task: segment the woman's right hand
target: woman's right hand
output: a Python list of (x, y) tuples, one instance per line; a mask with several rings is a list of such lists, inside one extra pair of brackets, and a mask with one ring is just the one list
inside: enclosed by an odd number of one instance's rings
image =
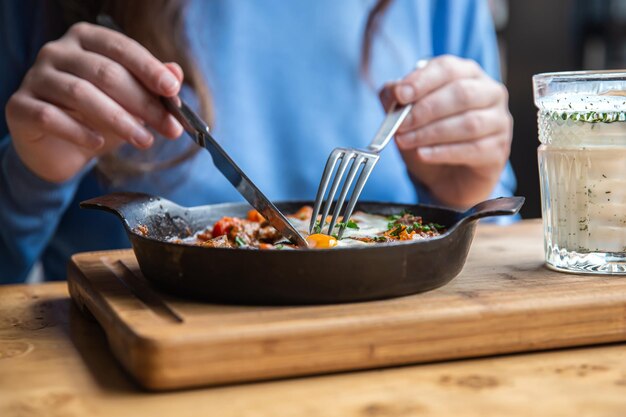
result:
[(182, 127), (160, 102), (158, 96), (174, 96), (179, 92), (183, 76), (182, 71), (177, 64), (163, 64), (137, 42), (115, 31), (86, 23), (78, 23), (71, 27), (61, 39), (44, 44), (33, 66), (27, 73), (20, 87), (10, 99), (6, 108), (6, 118), (15, 149), (26, 166), (42, 179), (58, 183), (68, 180), (74, 176), (94, 158), (112, 150), (125, 141), (140, 149), (149, 148), (155, 140), (146, 125), (165, 137), (176, 138), (182, 134)]

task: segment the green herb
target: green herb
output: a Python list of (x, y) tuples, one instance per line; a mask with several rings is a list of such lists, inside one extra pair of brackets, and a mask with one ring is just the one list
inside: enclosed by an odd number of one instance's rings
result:
[(407, 233), (410, 233), (414, 231), (417, 232), (419, 232), (423, 230), (423, 225), (420, 223), (416, 222), (412, 225), (408, 227), (407, 228)]
[(626, 113), (622, 112), (592, 112), (545, 112), (544, 114), (553, 120), (562, 120), (564, 121), (569, 120), (590, 123), (604, 123), (621, 122), (626, 121)]
[(346, 227), (349, 228), (359, 230), (360, 228), (356, 222), (351, 219), (347, 221)]
[(235, 240), (236, 245), (240, 247), (247, 246), (246, 242), (240, 237), (238, 236), (236, 236), (234, 240)]
[(402, 210), (400, 214), (396, 214), (387, 216), (387, 220), (392, 221), (398, 220), (399, 219), (407, 215), (413, 215), (411, 212), (405, 209), (403, 210)]
[(279, 245), (275, 245), (275, 249), (279, 250), (284, 249), (284, 245), (282, 244), (277, 244)]

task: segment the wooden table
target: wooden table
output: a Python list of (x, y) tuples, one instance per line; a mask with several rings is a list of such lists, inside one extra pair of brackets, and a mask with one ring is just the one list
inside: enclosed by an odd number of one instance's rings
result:
[(103, 416), (142, 415), (268, 416), (380, 417), (393, 416), (621, 416), (626, 416), (626, 345), (619, 344), (448, 362), (284, 380), (164, 393), (148, 393), (138, 388), (119, 366), (109, 351), (105, 338), (97, 323), (86, 319), (70, 301), (65, 283), (51, 283), (31, 286), (0, 286), (0, 416)]

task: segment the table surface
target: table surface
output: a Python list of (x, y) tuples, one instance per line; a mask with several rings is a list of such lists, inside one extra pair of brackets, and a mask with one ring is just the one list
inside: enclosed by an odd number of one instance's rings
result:
[(283, 380), (163, 393), (151, 393), (141, 390), (123, 371), (110, 353), (103, 333), (97, 323), (86, 318), (70, 301), (65, 283), (49, 283), (37, 285), (0, 286), (0, 416), (94, 416), (149, 415), (154, 417), (169, 415), (262, 416), (386, 417), (391, 416), (586, 416), (626, 416), (626, 344), (618, 344), (447, 362)]

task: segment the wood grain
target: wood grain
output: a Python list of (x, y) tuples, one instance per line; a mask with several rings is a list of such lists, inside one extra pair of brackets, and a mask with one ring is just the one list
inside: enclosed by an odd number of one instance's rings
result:
[(463, 272), (446, 287), (423, 294), (376, 302), (310, 307), (249, 307), (214, 305), (190, 302), (160, 294), (144, 284), (131, 251), (119, 251), (81, 254), (74, 257), (69, 269), (69, 289), (77, 304), (90, 311), (103, 328), (115, 356), (140, 384), (151, 389), (166, 389), (368, 368), (626, 340), (626, 280), (614, 277), (571, 275), (548, 270), (544, 267), (540, 222), (533, 221), (505, 228), (481, 226)]

